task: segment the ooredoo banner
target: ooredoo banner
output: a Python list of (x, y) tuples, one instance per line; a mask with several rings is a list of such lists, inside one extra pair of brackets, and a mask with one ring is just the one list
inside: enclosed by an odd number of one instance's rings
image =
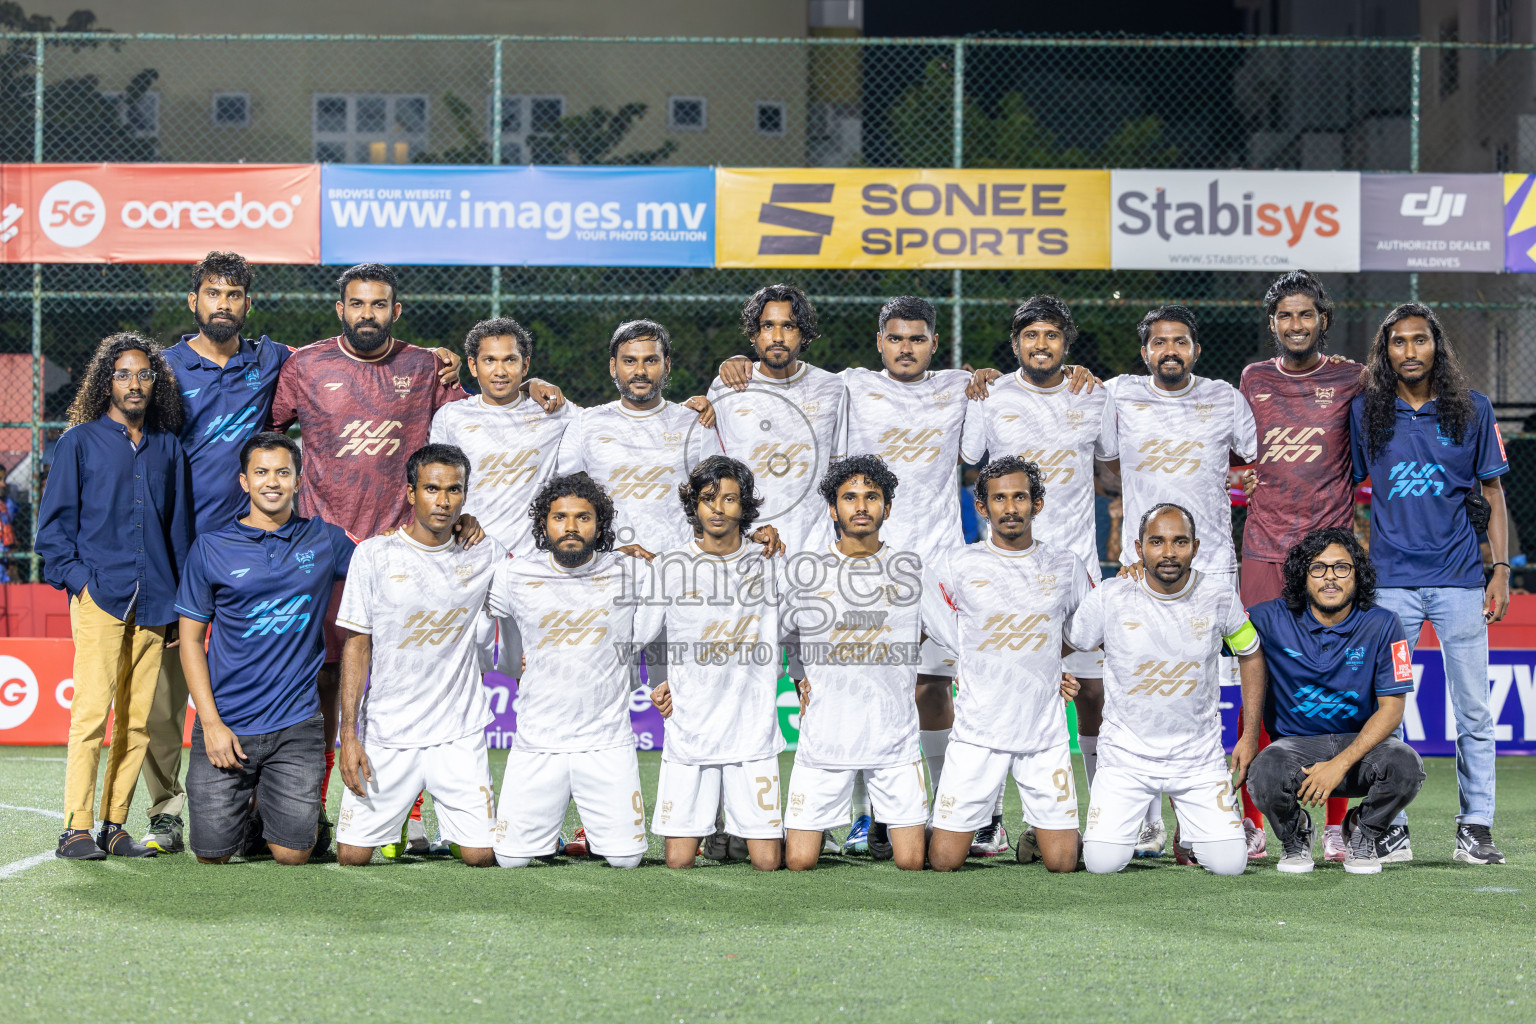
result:
[(709, 168), (667, 167), (633, 168), (325, 165), (322, 172), (323, 195), (322, 258), (327, 265), (371, 261), (425, 264), (709, 267), (714, 259), (714, 178)]
[(1360, 270), (1360, 175), (1355, 172), (1304, 172), (1117, 170), (1111, 172), (1112, 207), (1110, 213), (1112, 266), (1117, 269), (1196, 270), (1283, 270), (1287, 268), (1351, 272)]
[(147, 263), (196, 261), (213, 249), (238, 251), (255, 263), (317, 263), (320, 256), (319, 165), (142, 164), (0, 164), (0, 262), (77, 263)]
[(1499, 272), (1504, 268), (1502, 202), (1499, 177), (1492, 175), (1456, 174), (1362, 174), (1361, 179), (1361, 270)]
[(715, 171), (719, 221), (716, 265), (722, 267), (889, 268), (983, 268), (1050, 267), (1066, 269), (1106, 268), (1109, 256), (1105, 229), (1109, 173), (1095, 170), (1043, 170), (723, 168)]

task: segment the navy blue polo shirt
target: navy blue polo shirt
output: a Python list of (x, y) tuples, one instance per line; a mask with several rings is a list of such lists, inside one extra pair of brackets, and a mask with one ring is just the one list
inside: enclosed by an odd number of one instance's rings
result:
[(197, 335), (185, 335), (179, 343), (164, 351), (164, 356), (176, 375), (182, 398), (184, 420), (180, 441), (191, 465), (196, 534), (218, 529), (249, 512), (249, 499), (238, 483), (240, 448), (249, 437), (267, 427), (280, 369), (292, 351), (264, 336), (257, 341), (241, 339), (238, 352), (222, 367), (200, 355), (189, 343)]
[(1263, 719), (1271, 737), (1358, 733), (1377, 707), (1376, 697), (1410, 692), (1414, 688), (1409, 649), (1402, 624), (1395, 613), (1379, 606), (1356, 607), (1339, 623), (1328, 627), (1317, 621), (1309, 607), (1298, 613), (1291, 610), (1281, 598), (1257, 604), (1249, 609), (1250, 621), (1259, 635), (1269, 677)]
[(59, 440), (39, 508), (35, 548), (44, 561), (44, 580), (75, 597), (88, 588), (93, 603), (124, 622), (131, 611), (138, 626), (162, 626), (176, 621), (175, 597), (192, 537), (192, 513), (188, 461), (174, 433), (146, 428), (136, 446), (122, 424), (105, 415), (67, 429)]
[(1366, 395), (1354, 398), (1349, 412), (1354, 480), (1372, 480), (1372, 521), (1370, 553), (1380, 587), (1483, 587), (1485, 582), (1477, 539), (1464, 506), (1467, 495), (1483, 481), (1508, 473), (1508, 464), (1490, 401), (1481, 393), (1471, 391), (1473, 414), (1460, 444), (1441, 433), (1437, 401), (1429, 401), (1417, 411), (1397, 397), (1394, 434), (1374, 460), (1368, 458), (1363, 422)]
[(194, 541), (175, 604), (180, 615), (211, 624), (208, 656), (213, 696), (222, 722), (239, 736), (273, 733), (306, 720), (320, 710), (316, 680), (324, 659), (323, 623), (334, 581), (346, 577), (355, 544), (339, 526), (294, 515), (276, 531), (261, 530), (233, 521), (221, 529), (202, 534)]

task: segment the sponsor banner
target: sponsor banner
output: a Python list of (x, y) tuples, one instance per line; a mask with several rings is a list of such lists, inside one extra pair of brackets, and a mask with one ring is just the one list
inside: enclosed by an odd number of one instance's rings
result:
[(366, 261), (447, 265), (555, 265), (709, 267), (714, 261), (714, 180), (709, 168), (508, 167), (325, 165), (322, 171), (322, 263), (347, 264)]
[(1454, 174), (1362, 174), (1360, 184), (1361, 231), (1360, 270), (1499, 272), (1504, 268), (1502, 202), (1499, 179), (1492, 175)]
[(1089, 170), (803, 169), (730, 169), (716, 170), (719, 232), (716, 265), (722, 267), (886, 268), (1108, 268), (1109, 255), (1105, 229), (1109, 173)]
[(1117, 269), (1192, 270), (1283, 270), (1289, 268), (1353, 272), (1360, 269), (1360, 175), (1355, 172), (1305, 172), (1118, 170), (1111, 172), (1111, 265)]
[(67, 743), (70, 703), (73, 697), (73, 641), (65, 639), (7, 639), (0, 642), (0, 745), (62, 745)]
[(1536, 197), (1533, 193), (1536, 175), (1526, 174), (1504, 174), (1503, 179), (1504, 211), (1504, 269), (1510, 272), (1525, 273), (1536, 273)]
[(317, 263), (320, 256), (319, 189), (321, 173), (318, 165), (222, 165), (142, 164), (0, 164), (0, 262), (44, 263), (195, 262), (212, 250), (234, 250), (256, 263)]
[[(519, 694), (516, 679), (495, 671), (484, 674), (483, 683), (489, 692), (493, 721), (486, 729), (487, 746), (493, 748), (511, 748), (516, 731), (516, 715)], [(629, 709), (636, 750), (662, 750), (664, 735), (664, 720), (650, 701), (651, 688), (645, 681), (645, 673), (642, 666), (642, 686), (631, 693)]]

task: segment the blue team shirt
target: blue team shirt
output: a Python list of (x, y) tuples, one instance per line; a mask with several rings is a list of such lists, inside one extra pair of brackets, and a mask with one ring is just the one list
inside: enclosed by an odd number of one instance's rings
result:
[(245, 440), (268, 425), (280, 368), (292, 352), (264, 336), (257, 341), (242, 338), (238, 352), (222, 367), (198, 354), (188, 342), (197, 335), (185, 335), (180, 342), (163, 353), (175, 373), (181, 393), (184, 423), (180, 439), (191, 465), (196, 534), (219, 529), (247, 513), (250, 501), (238, 483), (239, 451)]
[(294, 516), (277, 531), (265, 531), (234, 522), (195, 539), (177, 596), (176, 609), (182, 615), (211, 624), (208, 656), (213, 696), (221, 719), (237, 736), (273, 733), (308, 719), (320, 710), (316, 679), (324, 659), (323, 623), (334, 581), (346, 576), (355, 544), (341, 528), (317, 519)]
[(1491, 404), (1484, 394), (1472, 391), (1473, 414), (1460, 445), (1441, 433), (1437, 403), (1430, 400), (1416, 412), (1403, 399), (1397, 398), (1394, 434), (1374, 461), (1368, 459), (1363, 423), (1366, 395), (1357, 396), (1351, 404), (1350, 423), (1353, 476), (1358, 481), (1369, 476), (1372, 482), (1371, 558), (1381, 587), (1482, 587), (1485, 583), (1477, 540), (1463, 502), (1478, 482), (1506, 474), (1509, 468)]
[(1377, 697), (1413, 691), (1410, 654), (1402, 625), (1396, 614), (1379, 606), (1356, 608), (1338, 624), (1327, 627), (1316, 620), (1310, 608), (1294, 613), (1281, 598), (1257, 604), (1249, 609), (1250, 621), (1259, 635), (1269, 678), (1263, 720), (1271, 737), (1358, 733), (1377, 707)]

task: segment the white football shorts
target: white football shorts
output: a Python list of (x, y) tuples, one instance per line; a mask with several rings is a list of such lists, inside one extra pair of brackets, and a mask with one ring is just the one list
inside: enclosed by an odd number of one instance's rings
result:
[(1063, 659), (1063, 670), (1079, 679), (1104, 679), (1104, 658), (1102, 648), (1098, 648), (1091, 651), (1069, 651)]
[(527, 858), (554, 855), (568, 804), (573, 798), (593, 854), (622, 857), (644, 854), (647, 844), (637, 758), (634, 746), (628, 745), (590, 752), (552, 753), (512, 750), (508, 754), (495, 823), (494, 851), (507, 858)]
[(401, 828), (423, 788), (431, 794), (442, 837), (467, 848), (490, 848), (494, 814), (494, 796), (484, 733), (478, 732), (452, 741), (424, 747), (389, 747), (364, 743), (374, 780), (363, 782), (368, 795), (360, 798), (344, 787), (336, 842), (350, 846), (375, 847), (399, 840)]
[(818, 769), (795, 762), (789, 781), (785, 826), (789, 829), (820, 831), (847, 825), (850, 819), (852, 789), (856, 775), (863, 771), (874, 820), (893, 828), (926, 824), (928, 816), (927, 781), (923, 762), (919, 760), (906, 765), (873, 769)]
[(770, 757), (759, 760), (720, 765), (688, 765), (662, 760), (654, 802), (651, 832), (666, 837), (705, 837), (714, 833), (717, 810), (723, 801), (726, 833), (746, 839), (780, 839), (783, 835), (778, 758)]
[(931, 639), (922, 641), (920, 649), (920, 661), (918, 672), (919, 676), (933, 676), (953, 679), (957, 673), (957, 659), (941, 646)]
[(1238, 793), (1225, 769), (1217, 767), (1185, 777), (1173, 778), (1154, 778), (1121, 768), (1103, 766), (1102, 761), (1096, 772), (1090, 794), (1090, 803), (1084, 836), (1084, 840), (1118, 844), (1134, 844), (1137, 840), (1141, 823), (1150, 804), (1165, 794), (1172, 799), (1183, 842), (1187, 844), (1243, 838)]
[(1017, 785), (1023, 808), (1023, 820), (1036, 828), (1050, 830), (1076, 829), (1078, 825), (1078, 805), (1069, 744), (1063, 743), (1047, 750), (1023, 755), (998, 751), (951, 739), (935, 797), (932, 825), (937, 828), (955, 832), (972, 832), (991, 821), (998, 790), (1010, 773)]

